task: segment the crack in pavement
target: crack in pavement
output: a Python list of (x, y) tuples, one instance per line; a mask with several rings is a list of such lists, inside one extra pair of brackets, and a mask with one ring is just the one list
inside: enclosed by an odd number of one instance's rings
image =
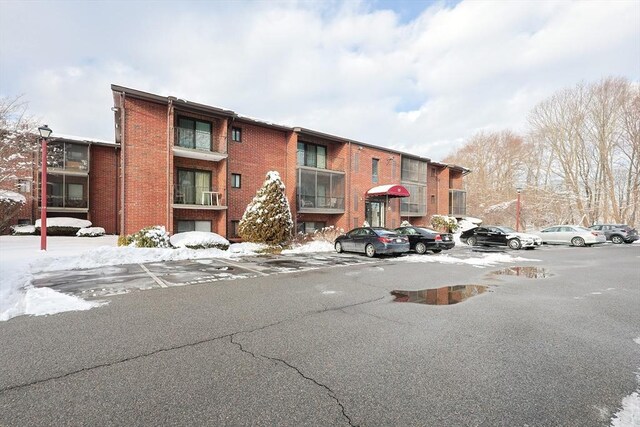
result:
[(237, 334), (246, 333), (251, 333), (272, 327), (285, 322), (301, 319), (305, 317), (334, 310), (340, 310), (344, 308), (365, 304), (378, 301), (385, 297), (357, 303), (331, 309), (316, 310), (302, 315), (284, 319), (249, 330), (233, 332), (212, 338), (208, 338), (190, 343), (165, 348), (161, 348), (150, 352), (128, 357), (114, 361), (92, 366), (86, 367), (59, 375), (33, 381), (28, 383), (18, 384), (0, 389), (0, 393), (2, 393), (43, 383), (72, 376), (83, 372), (87, 372), (104, 367), (109, 367), (162, 353), (199, 345), (230, 337)]
[(234, 341), (234, 336), (238, 334), (234, 334), (230, 336), (230, 343), (235, 345), (243, 352), (249, 354), (254, 358), (258, 359), (262, 358), (270, 360), (274, 362), (278, 362), (297, 372), (301, 377), (326, 390), (328, 396), (336, 402), (340, 408), (343, 416), (351, 427), (356, 427), (352, 420), (346, 412), (345, 406), (340, 401), (333, 390), (326, 385), (319, 382), (315, 379), (303, 373), (299, 368), (282, 359), (272, 357), (262, 354), (257, 355), (249, 350), (245, 349), (241, 342)]

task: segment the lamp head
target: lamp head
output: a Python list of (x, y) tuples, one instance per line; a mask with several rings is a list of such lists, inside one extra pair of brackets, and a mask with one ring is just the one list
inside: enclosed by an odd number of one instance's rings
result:
[(46, 139), (47, 138), (52, 134), (52, 130), (45, 124), (45, 125), (38, 128), (39, 132), (41, 137)]

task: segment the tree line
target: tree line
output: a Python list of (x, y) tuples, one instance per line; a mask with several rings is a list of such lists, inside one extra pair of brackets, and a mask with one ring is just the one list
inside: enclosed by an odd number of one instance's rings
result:
[(517, 197), (517, 189), (521, 190), (521, 227), (539, 228), (550, 225), (567, 223), (589, 225), (600, 223), (624, 223), (636, 225), (640, 206), (640, 85), (623, 78), (610, 77), (595, 83), (581, 84), (559, 91), (535, 106), (527, 117), (527, 129), (521, 135), (509, 130), (477, 133), (445, 161), (469, 167), (473, 172), (466, 177), (467, 201), (467, 213), (491, 223), (515, 225)]

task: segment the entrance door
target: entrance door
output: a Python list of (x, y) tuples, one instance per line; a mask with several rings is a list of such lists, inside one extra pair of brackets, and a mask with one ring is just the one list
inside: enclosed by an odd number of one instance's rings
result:
[(385, 217), (384, 219), (385, 211), (385, 203), (378, 201), (370, 201), (365, 203), (365, 207), (366, 221), (373, 227), (385, 227)]

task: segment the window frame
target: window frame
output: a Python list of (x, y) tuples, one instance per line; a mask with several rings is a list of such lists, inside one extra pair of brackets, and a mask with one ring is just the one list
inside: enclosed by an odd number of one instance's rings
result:
[(233, 126), (231, 130), (232, 135), (231, 136), (232, 141), (237, 142), (242, 142), (242, 128)]
[[(298, 166), (302, 166), (311, 167), (319, 169), (328, 169), (328, 147), (325, 145), (318, 144), (301, 141), (297, 141), (297, 160)], [(319, 148), (323, 149), (324, 153), (322, 157), (324, 160), (322, 167), (318, 161), (321, 156), (319, 156)], [(311, 152), (315, 153), (311, 156)], [(302, 154), (302, 159), (301, 158), (301, 152)], [(313, 150), (310, 149), (313, 147)], [(313, 161), (310, 159), (313, 158)]]
[[(213, 151), (213, 142), (214, 126), (212, 121), (208, 121), (194, 118), (187, 116), (179, 115), (176, 119), (176, 130), (177, 128), (175, 145), (183, 148), (200, 150), (203, 151)], [(197, 125), (198, 123), (207, 124), (209, 127), (209, 140), (208, 149), (198, 147), (197, 136), (198, 127)], [(193, 146), (186, 146), (181, 144), (181, 140), (180, 133), (179, 129), (188, 129), (193, 131), (193, 141), (192, 139)], [(181, 120), (187, 120), (193, 122), (193, 127), (194, 128), (190, 129), (181, 125)]]
[[(231, 176), (231, 188), (241, 188), (242, 175), (237, 173), (232, 173)], [(237, 184), (239, 185), (235, 185), (236, 183), (236, 177), (237, 179)]]
[(372, 165), (371, 163), (372, 168), (371, 173), (372, 183), (378, 183), (379, 181), (379, 165), (380, 159), (376, 158), (372, 158)]

